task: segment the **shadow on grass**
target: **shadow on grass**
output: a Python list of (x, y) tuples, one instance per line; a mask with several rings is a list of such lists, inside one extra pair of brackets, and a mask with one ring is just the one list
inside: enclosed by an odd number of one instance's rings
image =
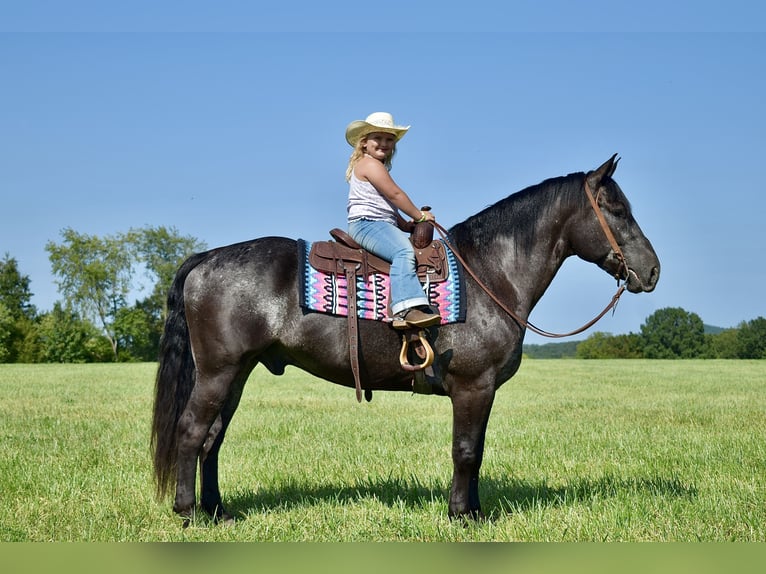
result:
[[(689, 499), (697, 497), (697, 489), (674, 478), (650, 477), (623, 478), (608, 475), (595, 479), (585, 478), (576, 480), (564, 485), (550, 486), (545, 480), (531, 481), (521, 479), (484, 477), (480, 482), (480, 494), (483, 512), (491, 519), (508, 514), (542, 508), (582, 504), (592, 501), (636, 495)], [(253, 511), (260, 512), (276, 509), (287, 510), (327, 503), (345, 504), (368, 498), (374, 499), (390, 506), (403, 506), (414, 509), (426, 507), (436, 501), (446, 508), (450, 489), (422, 485), (417, 479), (387, 478), (352, 486), (331, 484), (317, 486), (297, 483), (291, 483), (278, 489), (264, 489), (257, 492), (243, 491), (229, 496), (225, 504), (234, 515), (242, 517)]]

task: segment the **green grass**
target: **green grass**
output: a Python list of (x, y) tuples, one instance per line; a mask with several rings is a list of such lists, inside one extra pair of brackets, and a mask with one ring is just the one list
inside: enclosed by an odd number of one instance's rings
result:
[(728, 541), (766, 541), (766, 361), (630, 361), (526, 360), (517, 376), (499, 390), (489, 425), (480, 491), (488, 521), (465, 524), (447, 519), (447, 502), (451, 473), (451, 406), (448, 398), (377, 392), (371, 404), (357, 404), (352, 390), (329, 384), (296, 370), (275, 378), (259, 367), (251, 376), (222, 451), (221, 485), (225, 503), (239, 518), (234, 526), (216, 526), (200, 516), (185, 530), (171, 511), (172, 500), (155, 501), (148, 442), (155, 365), (0, 365), (0, 541)]

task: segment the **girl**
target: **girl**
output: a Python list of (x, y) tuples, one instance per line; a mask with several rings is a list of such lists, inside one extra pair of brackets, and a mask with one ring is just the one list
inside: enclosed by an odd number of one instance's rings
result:
[[(417, 277), (414, 249), (406, 232), (412, 229), (413, 222), (435, 221), (431, 212), (419, 210), (404, 191), (394, 182), (389, 173), (398, 140), (402, 138), (410, 126), (395, 126), (391, 113), (375, 112), (365, 119), (352, 122), (346, 129), (346, 140), (354, 149), (349, 161), (346, 178), (349, 183), (348, 210), (349, 233), (354, 240), (367, 250), (391, 263), (390, 277), (391, 283), (391, 311), (394, 316), (394, 326), (399, 328), (410, 327), (427, 327), (441, 323), (440, 315), (431, 307)], [(414, 220), (408, 222), (400, 215), (400, 211)]]

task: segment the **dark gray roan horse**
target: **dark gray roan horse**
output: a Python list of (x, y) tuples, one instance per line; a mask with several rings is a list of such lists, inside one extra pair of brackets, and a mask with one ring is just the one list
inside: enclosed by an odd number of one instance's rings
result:
[[(218, 483), (218, 455), (227, 428), (237, 408), (247, 377), (259, 362), (275, 374), (282, 374), (287, 365), (294, 365), (322, 379), (353, 388), (355, 384), (350, 365), (346, 318), (304, 311), (299, 304), (299, 259), (296, 240), (266, 237), (193, 255), (179, 268), (168, 297), (168, 316), (160, 348), (152, 433), (152, 444), (158, 496), (166, 495), (175, 481), (174, 512), (189, 518), (195, 510), (196, 466), (199, 461), (201, 474), (200, 507), (219, 521), (230, 519), (223, 506)], [(499, 301), (518, 317), (511, 317), (469, 276), (465, 282), (467, 309), (465, 322), (440, 326), (434, 345), (436, 368), (441, 380), (440, 394), (449, 396), (453, 409), (452, 455), (454, 467), (449, 502), (449, 516), (481, 517), (478, 483), (487, 425), (496, 390), (516, 373), (521, 361), (526, 318), (546, 290), (565, 259), (574, 254), (622, 280), (628, 292), (651, 292), (659, 279), (660, 262), (632, 215), (628, 200), (612, 177), (617, 163), (614, 155), (596, 170), (549, 179), (504, 199), (449, 229), (450, 244)], [(363, 320), (358, 327), (364, 386), (373, 390), (412, 391), (412, 375), (399, 366), (400, 334), (387, 323)], [(585, 192), (590, 188), (619, 247), (616, 251)]]

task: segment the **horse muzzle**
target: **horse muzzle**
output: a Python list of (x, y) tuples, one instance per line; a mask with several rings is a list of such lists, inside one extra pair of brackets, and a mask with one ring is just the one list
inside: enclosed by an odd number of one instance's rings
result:
[(626, 263), (613, 252), (611, 252), (601, 267), (617, 279), (625, 282), (626, 289), (631, 293), (652, 292), (655, 288), (659, 279), (660, 271), (660, 264), (656, 257), (652, 257), (649, 262), (636, 264), (636, 260), (626, 256)]
[(628, 272), (626, 280), (626, 286), (628, 291), (634, 293), (647, 292), (652, 292), (655, 288), (659, 279), (660, 269), (659, 264), (658, 264), (649, 268), (648, 272), (642, 275), (632, 268), (628, 267)]

